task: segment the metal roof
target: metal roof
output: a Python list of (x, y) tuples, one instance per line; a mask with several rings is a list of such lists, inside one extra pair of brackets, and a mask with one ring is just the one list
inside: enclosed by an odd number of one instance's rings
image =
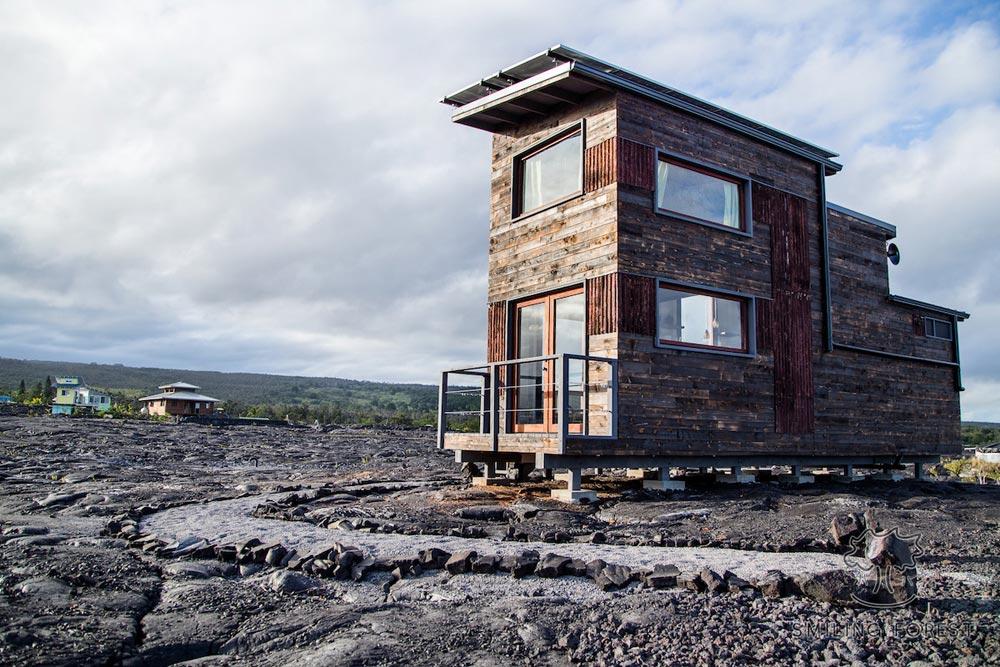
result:
[(179, 381), (174, 383), (158, 386), (159, 389), (166, 389), (170, 388), (195, 390), (200, 389), (200, 387), (184, 382)]
[(827, 201), (827, 208), (832, 211), (853, 217), (861, 221), (870, 223), (890, 233), (890, 238), (895, 238), (897, 233), (896, 226), (884, 221), (853, 210)]
[(808, 142), (746, 117), (563, 45), (557, 45), (545, 51), (490, 75), (443, 98), (441, 102), (457, 107), (452, 116), (454, 122), (490, 131), (499, 131), (547, 115), (557, 106), (579, 103), (585, 95), (598, 90), (625, 90), (687, 112), (800, 156), (823, 164), (828, 174), (838, 172), (843, 166), (831, 160), (837, 153)]
[(946, 315), (953, 316), (961, 321), (967, 320), (971, 315), (967, 312), (955, 310), (902, 296), (889, 294), (890, 301), (919, 308)]
[(198, 401), (213, 402), (221, 402), (218, 399), (191, 392), (183, 391), (175, 392), (164, 392), (140, 398), (139, 401), (160, 400)]

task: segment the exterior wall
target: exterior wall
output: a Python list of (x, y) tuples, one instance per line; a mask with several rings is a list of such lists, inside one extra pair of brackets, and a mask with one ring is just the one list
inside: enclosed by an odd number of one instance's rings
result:
[(168, 415), (175, 416), (210, 415), (214, 413), (214, 403), (199, 402), (199, 407), (196, 411), (194, 401), (182, 401), (166, 399), (160, 400), (146, 401), (146, 407), (150, 415), (159, 416), (164, 416)]
[[(840, 349), (824, 350), (825, 283), (822, 268), (821, 166), (755, 140), (621, 91), (598, 95), (560, 115), (494, 138), (489, 269), (488, 360), (503, 360), (510, 350), (510, 302), (530, 295), (581, 284), (586, 286), (588, 353), (619, 358), (618, 441), (567, 441), (565, 454), (686, 456), (741, 455), (844, 457), (940, 455), (957, 452), (960, 445), (959, 403), (953, 368)], [(830, 284), (834, 340), (842, 344), (943, 361), (954, 359), (953, 343), (926, 338), (916, 328), (930, 312), (890, 302), (885, 252), (886, 232), (873, 224), (829, 211)], [(753, 299), (755, 350), (745, 357), (663, 348), (655, 344), (655, 279), (738, 292)], [(654, 211), (656, 150), (743, 175), (750, 181), (752, 234), (739, 234), (662, 215)], [(554, 131), (585, 118), (584, 195), (533, 215), (511, 220), (512, 157)], [(508, 452), (555, 452), (558, 445), (551, 436), (523, 435), (502, 440), (498, 449)], [(448, 447), (490, 450), (487, 440), (455, 435)]]
[(492, 303), (514, 299), (562, 286), (579, 285), (585, 278), (613, 271), (617, 262), (616, 223), (616, 188), (609, 183), (595, 189), (592, 177), (585, 173), (584, 182), (592, 188), (579, 197), (537, 213), (512, 220), (512, 165), (514, 156), (563, 127), (583, 119), (585, 123), (585, 146), (588, 151), (615, 134), (615, 97), (611, 93), (593, 96), (580, 106), (572, 107), (560, 116), (548, 118), (521, 128), (509, 135), (494, 134), (491, 179), (491, 204), (488, 301)]

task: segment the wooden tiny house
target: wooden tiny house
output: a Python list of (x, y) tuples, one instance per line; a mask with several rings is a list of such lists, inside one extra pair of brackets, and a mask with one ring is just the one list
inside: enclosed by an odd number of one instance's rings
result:
[(443, 373), (438, 443), (465, 462), (506, 463), (572, 471), (571, 490), (581, 467), (649, 468), (769, 465), (863, 465), (929, 462), (960, 451), (958, 324), (968, 314), (889, 294), (887, 244), (896, 234), (892, 225), (825, 201), (825, 179), (841, 170), (832, 152), (568, 48), (558, 46), (446, 97), (456, 122), (493, 133), (486, 364)]

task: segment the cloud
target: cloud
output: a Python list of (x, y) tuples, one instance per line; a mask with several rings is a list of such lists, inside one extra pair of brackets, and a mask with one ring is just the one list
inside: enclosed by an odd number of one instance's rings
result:
[(969, 385), (1000, 380), (986, 341), (1000, 323), (990, 286), (996, 260), (989, 214), (996, 206), (1000, 47), (996, 13), (975, 5), (943, 12), (939, 5), (904, 2), (735, 3), (634, 1), (622, 4), (591, 1), (545, 3), (514, 1), (488, 7), (458, 2), (241, 3), (239, 11), (225, 3), (138, 2), (0, 6), (0, 217), (0, 335), (6, 356), (433, 381), (439, 368), (483, 359), (490, 137), (450, 123), (441, 95), (560, 41), (843, 152), (846, 170), (830, 182), (831, 199), (897, 223), (905, 262), (892, 274), (896, 291), (973, 311), (961, 338)]

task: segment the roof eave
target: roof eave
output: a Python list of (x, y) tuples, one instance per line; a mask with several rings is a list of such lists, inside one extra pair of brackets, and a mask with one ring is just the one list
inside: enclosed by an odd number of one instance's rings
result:
[[(570, 79), (586, 81), (591, 85), (604, 89), (620, 89), (653, 99), (668, 106), (676, 108), (804, 158), (822, 164), (828, 176), (840, 171), (844, 166), (830, 159), (836, 153), (808, 143), (808, 148), (799, 146), (721, 115), (674, 97), (670, 97), (650, 88), (575, 60), (567, 61), (541, 73), (501, 89), (456, 108), (452, 115), (453, 122), (491, 131), (506, 126), (513, 127), (525, 120), (504, 117), (508, 114), (498, 107), (532, 93), (545, 94), (544, 89)], [(446, 103), (453, 104), (449, 99), (460, 93), (455, 93), (441, 100)], [(543, 56), (554, 52), (555, 47)], [(786, 135), (797, 141), (804, 142)]]

